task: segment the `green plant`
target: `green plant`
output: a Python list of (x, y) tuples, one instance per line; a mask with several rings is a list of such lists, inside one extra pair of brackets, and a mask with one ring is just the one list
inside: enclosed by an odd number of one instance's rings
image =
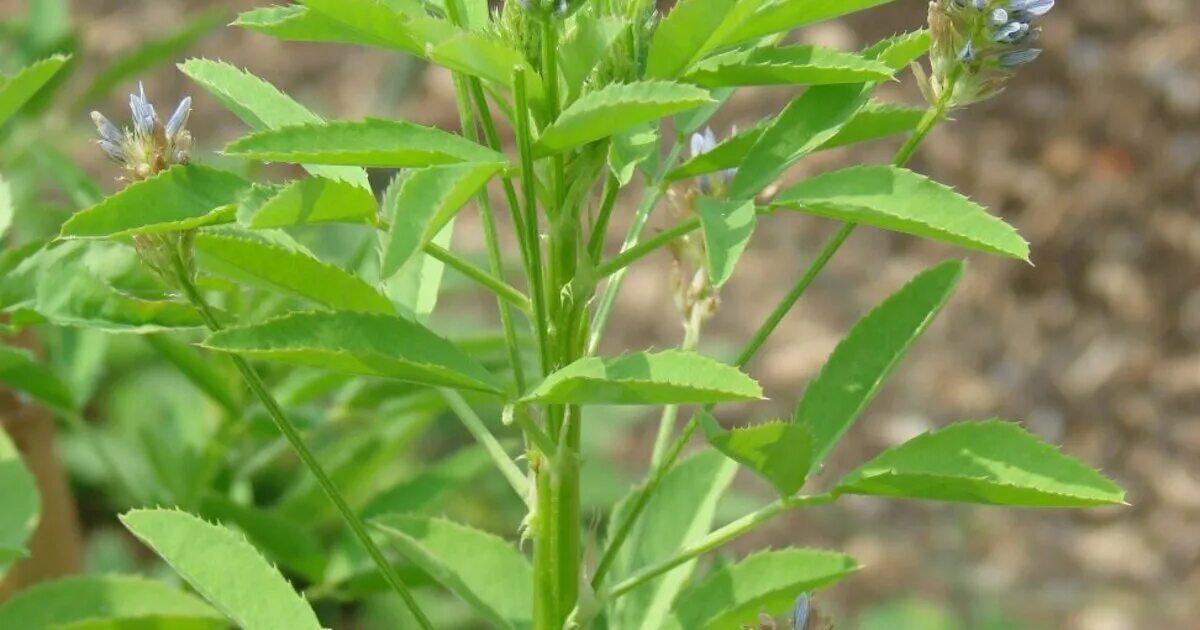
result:
[[(238, 25), (285, 39), (366, 45), (418, 57), (452, 72), (462, 127), (460, 135), (395, 119), (329, 123), (250, 73), (217, 61), (190, 60), (179, 67), (254, 130), (223, 149), (228, 157), (303, 165), (311, 176), (279, 184), (255, 184), (236, 173), (191, 162), (186, 100), (164, 121), (140, 92), (132, 98), (133, 126), (124, 130), (96, 115), (103, 150), (124, 167), (130, 186), (66, 220), (59, 240), (15, 263), (9, 284), (27, 310), (48, 321), (135, 332), (205, 327), (204, 351), (227, 358), (353, 537), (339, 542), (334, 563), (308, 532), (275, 513), (220, 496), (202, 512), (240, 527), (269, 557), (314, 586), (309, 596), (354, 595), (351, 580), (368, 560), (422, 627), (434, 627), (413, 585), (436, 583), (469, 604), (477, 618), (497, 627), (723, 628), (758, 622), (760, 611), (784, 614), (799, 596), (834, 583), (858, 569), (848, 555), (809, 549), (763, 551), (695, 578), (697, 559), (788, 511), (819, 507), (851, 494), (1027, 507), (1085, 507), (1123, 503), (1122, 490), (1012, 423), (990, 420), (955, 424), (891, 449), (813, 494), (800, 493), (911, 346), (947, 302), (964, 269), (956, 259), (929, 268), (860, 320), (801, 396), (792, 419), (726, 430), (709, 414), (717, 403), (758, 400), (762, 390), (744, 369), (858, 225), (896, 231), (974, 251), (1026, 260), (1029, 248), (1015, 231), (972, 201), (904, 167), (925, 136), (954, 109), (991, 96), (1015, 68), (1033, 60), (1031, 27), (1053, 0), (940, 0), (931, 5), (930, 29), (896, 36), (856, 53), (780, 43), (795, 28), (881, 4), (887, 0), (683, 0), (663, 17), (648, 0), (508, 3), (494, 14), (484, 0), (305, 0), (242, 14)], [(426, 514), (418, 493), (394, 488), (369, 500), (372, 469), (345, 468), (309, 445), (326, 426), (296, 418), (304, 403), (350, 381), (361, 392), (381, 380), (402, 383), (371, 391), (373, 415), (384, 401), (449, 408), (478, 442), (473, 461), (490, 460), (524, 506), (525, 518), (504, 537)], [(227, 618), (245, 628), (319, 628), (318, 617), (254, 548), (224, 528), (176, 510), (134, 510), (122, 521)], [(842, 226), (730, 365), (699, 355), (696, 343), (758, 222), (784, 210), (841, 221)], [(586, 554), (581, 468), (587, 408), (621, 405), (663, 407), (650, 475), (615, 506), (594, 554)], [(675, 295), (685, 333), (680, 348), (607, 357), (596, 354), (626, 269), (663, 248), (675, 256)], [(447, 266), (496, 297), (499, 354), (432, 331), (429, 322)], [(723, 141), (702, 127), (734, 90), (751, 86), (808, 86), (780, 114)], [(781, 176), (813, 151), (906, 134), (892, 164), (835, 170), (774, 191)], [(99, 257), (123, 270), (101, 302), (78, 313), (83, 296), (64, 305), (38, 292), (49, 269)], [(713, 530), (715, 509), (740, 464), (779, 491), (779, 499)], [(236, 432), (251, 408), (186, 347), (176, 363), (229, 412), (221, 431)], [(474, 199), (487, 246), (486, 268), (448, 249), (455, 216)], [(640, 173), (647, 184), (620, 252), (609, 256), (605, 246), (619, 195)], [(872, 101), (875, 87), (911, 65), (928, 102), (921, 110)], [(655, 236), (642, 234), (669, 189), (681, 219)], [(344, 251), (323, 258), (301, 243), (301, 236), (340, 230)], [(365, 167), (401, 169), (379, 202), (369, 188)], [(522, 282), (512, 283), (500, 232), (511, 225)], [(209, 624), (212, 612), (192, 601), (171, 614)], [(486, 187), (496, 181), (509, 221), (500, 222)], [(310, 499), (292, 504), (291, 518), (327, 507)], [(260, 376), (257, 360), (303, 368)], [(701, 453), (681, 457), (697, 430), (708, 443)], [(515, 156), (504, 152), (504, 122), (516, 138)], [(698, 406), (676, 436), (681, 407)], [(930, 52), (930, 76), (916, 61)]]

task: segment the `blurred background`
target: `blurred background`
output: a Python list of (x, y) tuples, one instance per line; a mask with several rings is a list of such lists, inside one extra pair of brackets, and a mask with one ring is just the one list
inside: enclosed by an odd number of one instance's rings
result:
[[(763, 546), (802, 545), (843, 549), (866, 568), (817, 600), (839, 628), (1055, 628), (1095, 630), (1200, 628), (1200, 4), (1193, 0), (1065, 0), (1045, 19), (1044, 55), (991, 101), (959, 112), (924, 144), (911, 167), (954, 186), (1014, 224), (1032, 244), (1034, 266), (975, 256), (955, 298), (836, 452), (824, 478), (831, 479), (880, 450), (953, 420), (999, 416), (1014, 420), (1101, 470), (1128, 490), (1129, 508), (1080, 511), (1020, 511), (847, 498), (831, 507), (793, 514), (738, 545), (740, 552)], [(200, 29), (184, 55), (223, 59), (247, 68), (329, 118), (391, 116), (454, 129), (457, 123), (449, 77), (379, 51), (280, 42), (237, 28)], [(925, 266), (960, 253), (900, 236), (860, 229), (749, 369), (766, 387), (770, 402), (724, 410), (723, 420), (741, 423), (789, 415), (804, 385), (853, 322)], [(738, 273), (723, 291), (721, 312), (706, 331), (701, 350), (728, 359), (776, 303), (836, 227), (813, 217), (778, 215), (756, 235)], [(92, 77), (141, 43), (177, 31), (194, 19), (224, 24), (254, 1), (90, 0), (74, 3), (65, 19), (76, 39), (78, 74)], [(682, 332), (669, 296), (668, 259), (664, 253), (633, 268), (605, 343), (608, 352), (678, 343)], [(193, 94), (192, 130), (200, 157), (245, 132), (244, 125), (167, 63), (138, 73), (151, 97), (165, 104)], [(87, 139), (87, 108), (121, 116), (132, 83), (124, 80), (111, 95), (75, 90), (80, 107), (56, 112), (48, 124), (67, 139), (60, 148), (108, 191), (115, 190), (114, 170)], [(849, 50), (924, 24), (926, 5), (922, 0), (898, 0), (852, 19), (806, 29), (798, 38)], [(618, 429), (595, 433), (594, 446), (617, 464), (593, 474), (597, 493), (618, 496), (643, 472), (656, 424), (649, 417), (619, 417)], [(105, 568), (134, 551), (115, 531), (104, 500), (89, 498), (86, 457), (77, 453), (71, 479), (89, 534), (89, 562)], [(778, 111), (794, 94), (774, 89), (740, 94), (713, 121), (719, 135)], [(854, 162), (887, 162), (896, 147), (894, 141), (811, 157), (792, 178)], [(447, 300), (439, 310), (469, 323), (491, 318), (495, 305), (468, 295)], [(113, 391), (101, 399), (100, 417), (120, 408), (155, 414), (162, 410)], [(919, 104), (910, 74), (880, 91), (885, 100)], [(455, 246), (482, 254), (482, 237), (464, 212)], [(754, 505), (769, 492), (745, 478), (734, 501)], [(21, 15), (25, 2), (0, 0), (0, 19)], [(141, 376), (186, 391), (186, 385), (152, 371)], [(652, 226), (669, 226), (667, 213), (659, 212)], [(67, 459), (82, 448), (65, 438)], [(632, 198), (615, 222), (629, 219)]]

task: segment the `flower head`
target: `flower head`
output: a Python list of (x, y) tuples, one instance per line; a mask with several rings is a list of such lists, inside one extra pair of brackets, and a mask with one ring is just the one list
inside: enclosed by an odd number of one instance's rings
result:
[(1038, 31), (1036, 22), (1054, 7), (1056, 0), (933, 0), (930, 4), (929, 18), (932, 41), (930, 56), (933, 74), (931, 80), (922, 82), (922, 88), (931, 104), (943, 103), (951, 109), (989, 98), (1001, 90), (1005, 81), (1016, 69), (1033, 61), (1042, 51), (1032, 46)]
[[(716, 173), (698, 176), (696, 180), (700, 193), (704, 195), (717, 195), (724, 191), (731, 182), (736, 174), (737, 168), (732, 168), (720, 171)], [(690, 154), (693, 159), (716, 148), (719, 142), (712, 128), (708, 127), (702, 132), (693, 133), (690, 139)], [(732, 130), (731, 135), (737, 135), (736, 127)]]
[(189, 96), (182, 100), (165, 123), (159, 118), (153, 105), (146, 97), (144, 87), (139, 83), (138, 93), (130, 95), (129, 101), (132, 124), (132, 128), (119, 128), (99, 112), (92, 112), (91, 116), (99, 134), (98, 145), (110, 159), (124, 166), (131, 179), (144, 179), (175, 164), (184, 164), (188, 162), (192, 138), (186, 127), (191, 109), (191, 100)]

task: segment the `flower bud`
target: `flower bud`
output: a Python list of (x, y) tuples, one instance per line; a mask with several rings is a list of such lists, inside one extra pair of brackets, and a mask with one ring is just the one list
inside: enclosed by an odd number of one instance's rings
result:
[[(702, 195), (709, 196), (719, 196), (723, 194), (736, 175), (737, 169), (732, 168), (720, 171), (716, 173), (701, 175), (695, 178), (697, 188)], [(693, 159), (716, 148), (719, 143), (717, 138), (711, 127), (707, 127), (703, 132), (694, 132), (690, 139), (690, 154)], [(730, 135), (736, 135), (737, 131), (735, 127)]]
[(101, 113), (92, 111), (91, 116), (99, 135), (98, 146), (113, 161), (124, 166), (128, 179), (138, 180), (147, 178), (175, 164), (184, 164), (189, 161), (192, 138), (186, 127), (191, 112), (191, 100), (188, 96), (180, 102), (165, 125), (160, 120), (152, 103), (147, 99), (143, 85), (139, 83), (138, 93), (130, 95), (129, 104), (131, 114), (132, 128), (120, 129)]

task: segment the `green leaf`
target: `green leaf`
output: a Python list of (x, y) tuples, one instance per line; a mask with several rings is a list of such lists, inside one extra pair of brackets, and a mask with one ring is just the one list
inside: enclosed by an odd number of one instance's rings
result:
[(180, 511), (160, 509), (146, 509), (127, 512), (120, 517), (125, 527), (152, 549), (204, 597), (230, 619), (246, 630), (320, 630), (321, 626), (309, 605), (276, 570), (240, 535), (222, 526), (210, 524), (192, 515)]
[(498, 393), (503, 390), (496, 378), (450, 342), (417, 323), (401, 318), (350, 312), (331, 313), (296, 313), (255, 325), (223, 330), (208, 337), (203, 345), (211, 349), (264, 359), (426, 384)]
[(201, 512), (206, 517), (235, 526), (247, 536), (248, 540), (271, 560), (301, 575), (310, 581), (319, 582), (323, 576), (326, 562), (325, 553), (316, 535), (295, 522), (279, 515), (253, 506), (238, 504), (221, 495), (209, 494), (202, 499)]
[(613, 16), (599, 17), (577, 13), (573, 30), (563, 40), (560, 47), (559, 68), (563, 85), (566, 89), (565, 101), (569, 103), (574, 101), (579, 95), (587, 79), (604, 58), (610, 48), (624, 30), (624, 25), (621, 19)]
[(892, 76), (895, 70), (880, 62), (827, 47), (795, 46), (758, 48), (745, 51), (736, 51), (712, 57), (699, 64), (685, 77), (685, 81), (710, 88), (737, 86), (776, 85), (811, 85), (853, 83), (885, 80)]
[(709, 413), (701, 411), (700, 419), (701, 427), (708, 442), (728, 457), (742, 464), (769, 482), (785, 497), (793, 496), (805, 484), (812, 462), (812, 437), (806, 428), (797, 424), (775, 421), (752, 426), (741, 427), (728, 431), (724, 430)]
[(390, 200), (391, 205), (385, 209), (391, 224), (383, 243), (381, 273), (384, 278), (390, 277), (421, 253), (424, 247), (436, 237), (457, 213), (503, 166), (499, 163), (467, 163), (423, 168), (410, 173)]
[[(301, 34), (322, 35), (321, 30), (330, 28), (314, 18), (322, 18), (337, 23), (333, 30), (336, 39), (327, 40), (322, 37), (315, 41), (339, 41), (404, 51), (419, 56), (424, 56), (428, 48), (462, 31), (445, 20), (429, 18), (421, 4), (400, 0), (301, 0), (312, 15), (303, 18)], [(296, 24), (288, 24), (288, 29), (293, 32), (297, 30)]]
[(811, 214), (913, 235), (973, 250), (1028, 260), (1029, 246), (1014, 229), (970, 200), (947, 187), (908, 170), (887, 166), (861, 166), (824, 174), (804, 181), (780, 193), (774, 201), (774, 205)]
[(417, 167), (464, 162), (494, 162), (507, 163), (503, 155), (464, 138), (441, 130), (408, 122), (377, 119), (367, 119), (360, 122), (336, 122), (288, 127), (249, 135), (232, 143), (225, 148), (225, 154), (250, 159), (291, 163), (307, 163), (399, 168)]
[(369, 189), (345, 182), (318, 177), (292, 181), (278, 186), (253, 185), (239, 200), (237, 218), (242, 225), (254, 229), (276, 228), (333, 222), (372, 223), (376, 221), (377, 201)]
[(0, 77), (0, 126), (2, 126), (42, 89), (67, 63), (71, 57), (64, 55), (54, 55), (25, 67), (12, 77)]
[(1022, 507), (1053, 507), (1066, 508), (1124, 504), (1124, 491), (1097, 472), (1040, 440), (1013, 422), (991, 421), (958, 423), (937, 431), (926, 433), (880, 455), (858, 468), (840, 482), (834, 492), (842, 494), (857, 494)]
[(722, 43), (738, 25), (758, 7), (762, 0), (681, 0), (657, 25), (647, 58), (646, 76), (650, 78), (673, 79), (680, 76), (694, 63), (720, 47)]
[(872, 59), (876, 59), (894, 69), (899, 70), (909, 67), (911, 63), (928, 53), (930, 46), (930, 34), (928, 30), (922, 29), (915, 31), (901, 34), (882, 40), (862, 51), (864, 56)]
[(47, 630), (117, 628), (183, 628), (190, 630), (226, 628), (228, 624), (218, 612), (197, 598), (160, 582), (139, 577), (110, 575), (106, 576), (79, 576), (39, 584), (17, 594), (0, 607), (0, 627), (24, 630)]
[(800, 159), (819, 148), (836, 135), (849, 120), (863, 107), (874, 88), (874, 84), (850, 84), (812, 87), (787, 106), (762, 133), (742, 162), (731, 186), (730, 197), (737, 199), (751, 198), (769, 185)]
[(150, 71), (167, 61), (175, 58), (206, 35), (225, 20), (225, 11), (220, 9), (210, 9), (186, 20), (181, 28), (175, 30), (162, 37), (142, 42), (130, 51), (121, 55), (104, 69), (82, 93), (77, 102), (82, 105), (94, 102), (104, 97), (117, 86), (142, 74)]
[(530, 67), (523, 54), (507, 45), (492, 35), (481, 32), (461, 32), (447, 38), (428, 49), (427, 54), (431, 61), (452, 71), (483, 79), (512, 90), (515, 66), (525, 68), (526, 90), (532, 100), (542, 100), (543, 88), (539, 74)]
[(532, 627), (533, 573), (531, 565), (514, 545), (492, 534), (444, 519), (407, 515), (392, 515), (373, 520), (373, 524), (388, 537), (390, 543), (409, 560), (431, 575), (439, 583), (469, 604), (486, 618), (490, 625), (502, 628), (525, 629)]
[(705, 247), (710, 279), (713, 286), (720, 288), (732, 275), (736, 264), (750, 240), (755, 228), (757, 213), (753, 201), (725, 201), (702, 196), (696, 203), (696, 212), (700, 219), (705, 241)]
[(871, 400), (916, 339), (923, 333), (949, 298), (962, 275), (964, 265), (957, 261), (946, 261), (923, 272), (856, 323), (845, 339), (837, 346), (821, 371), (808, 385), (794, 413), (793, 421), (811, 432), (813, 440), (812, 470), (821, 463)]
[(491, 459), (481, 446), (468, 446), (451, 455), (437, 460), (415, 477), (395, 485), (376, 496), (361, 510), (365, 519), (390, 513), (418, 513), (434, 507), (448, 494), (467, 485), (490, 467)]
[(806, 25), (824, 21), (890, 2), (892, 0), (778, 0), (773, 2), (759, 2), (763, 6), (747, 19), (743, 20), (722, 39), (720, 43), (725, 46), (741, 43), (775, 33), (785, 32)]
[(542, 157), (610, 136), (623, 131), (709, 103), (711, 99), (707, 92), (697, 87), (664, 81), (645, 81), (623, 84), (614, 84), (584, 95), (564, 110), (560, 116), (544, 130), (535, 147), (536, 156)]
[(5, 235), (12, 223), (15, 214), (15, 210), (12, 197), (11, 188), (2, 176), (0, 176), (0, 242), (3, 242)]
[(135, 183), (95, 205), (78, 212), (63, 224), (61, 234), (64, 238), (103, 238), (123, 235), (170, 232), (229, 222), (234, 218), (235, 202), (239, 194), (249, 186), (248, 182), (232, 173), (198, 165), (178, 165), (150, 178)]
[(238, 281), (244, 281), (263, 288), (285, 292), (333, 309), (386, 314), (394, 314), (395, 310), (390, 301), (364, 280), (334, 265), (324, 262), (305, 252), (282, 247), (229, 232), (203, 232), (194, 237), (194, 249), (204, 257), (205, 269)]
[(167, 334), (151, 334), (143, 337), (149, 346), (161, 357), (172, 365), (194, 385), (220, 406), (228, 414), (238, 416), (242, 410), (239, 398), (230, 386), (229, 379), (218, 369), (221, 365), (214, 365), (210, 358), (195, 351), (191, 344), (185, 343)]
[[(191, 59), (179, 65), (180, 70), (203, 87), (256, 132), (298, 125), (321, 124), (324, 120), (268, 82), (250, 73), (223, 62), (201, 59)], [(350, 184), (366, 191), (371, 191), (366, 172), (362, 168), (343, 166), (305, 166), (306, 170), (315, 175)]]
[[(615, 583), (643, 568), (671, 558), (684, 548), (706, 536), (711, 529), (718, 501), (730, 484), (737, 469), (736, 464), (714, 451), (705, 451), (680, 463), (665, 476), (657, 492), (652, 496), (615, 559), (610, 579)], [(688, 582), (696, 563), (694, 559), (640, 586), (610, 604), (609, 619), (611, 627), (646, 630), (656, 630), (662, 627), (669, 617), (672, 603)], [(622, 523), (630, 504), (627, 496), (615, 509), (611, 518), (612, 523)]]
[[(0, 428), (0, 496), (4, 496), (3, 507), (0, 511), (0, 576), (2, 576), (11, 562), (27, 555), (26, 542), (33, 532), (39, 520), (41, 507), (38, 491), (33, 477), (25, 467), (19, 453), (5, 431)], [(7, 360), (4, 355), (0, 355), (0, 367)], [(0, 619), (3, 619), (4, 608), (0, 608)]]
[(631, 182), (638, 167), (656, 157), (659, 149), (659, 135), (656, 126), (651, 123), (643, 126), (617, 134), (612, 137), (607, 157), (608, 165), (622, 188)]
[(760, 612), (777, 617), (790, 610), (799, 595), (836, 583), (859, 569), (857, 564), (850, 556), (828, 551), (790, 548), (782, 550), (754, 553), (737, 563), (714, 570), (680, 597), (674, 611), (672, 627), (694, 629), (717, 629), (755, 626)]
[(588, 357), (579, 360), (551, 374), (522, 398), (522, 402), (589, 405), (598, 404), (631, 405), (699, 404), (760, 399), (763, 393), (756, 382), (737, 369), (692, 352), (669, 350), (655, 353), (639, 352), (614, 358)]
[(73, 410), (75, 406), (74, 398), (70, 389), (52, 370), (36, 362), (32, 355), (24, 350), (9, 346), (0, 345), (0, 383), (34, 398), (53, 410)]
[(906, 107), (875, 102), (871, 102), (864, 107), (818, 150), (826, 150), (871, 141), (898, 134), (908, 133), (914, 130), (926, 112), (922, 109)]
[[(403, 313), (419, 321), (424, 321), (436, 307), (444, 274), (445, 264), (426, 254), (419, 254), (384, 282), (385, 293), (403, 309)], [(404, 175), (396, 175), (384, 193), (383, 208), (391, 212), (398, 207), (396, 198), (406, 178)], [(454, 223), (453, 218), (434, 238), (432, 242), (444, 248), (449, 247), (453, 234)]]

